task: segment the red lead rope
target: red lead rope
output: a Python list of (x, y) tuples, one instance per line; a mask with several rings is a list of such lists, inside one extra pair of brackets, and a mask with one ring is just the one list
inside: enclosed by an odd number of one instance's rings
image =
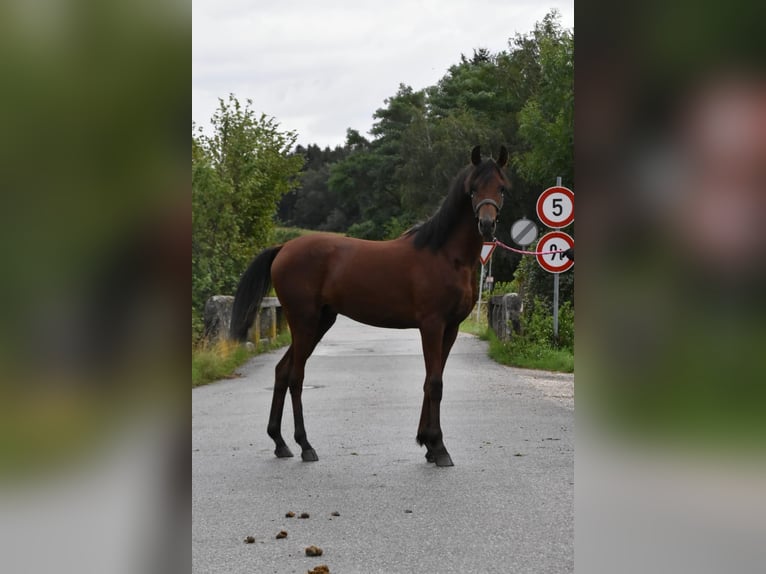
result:
[(526, 251), (517, 249), (509, 246), (496, 239), (494, 241), (495, 245), (499, 246), (507, 250), (524, 255), (540, 255), (557, 254), (563, 252), (567, 250), (541, 251)]

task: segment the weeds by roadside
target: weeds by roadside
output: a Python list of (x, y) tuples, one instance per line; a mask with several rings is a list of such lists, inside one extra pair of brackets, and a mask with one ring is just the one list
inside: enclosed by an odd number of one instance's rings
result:
[(488, 326), (486, 316), (483, 316), (477, 321), (475, 312), (473, 312), (460, 324), (460, 331), (468, 333), (476, 336), (483, 340), (488, 340)]
[(211, 346), (199, 345), (192, 349), (192, 387), (203, 385), (215, 381), (235, 376), (235, 370), (249, 359), (255, 355), (289, 345), (291, 340), (289, 331), (285, 330), (281, 333), (270, 343), (251, 350), (244, 345), (229, 341), (222, 341)]
[(523, 317), (523, 329), (521, 334), (515, 334), (510, 341), (500, 341), (487, 323), (486, 314), (477, 321), (475, 311), (461, 324), (461, 331), (473, 334), (489, 342), (488, 355), (498, 363), (516, 367), (563, 372), (574, 372), (574, 312), (570, 303), (566, 303), (559, 308), (559, 339), (554, 344), (551, 314), (543, 301), (535, 300), (531, 309), (526, 311)]
[(507, 342), (499, 341), (491, 329), (487, 329), (487, 338), (489, 342), (488, 354), (492, 359), (501, 364), (525, 368), (569, 373), (574, 372), (574, 354), (569, 349), (563, 348), (558, 349), (526, 341), (518, 337)]

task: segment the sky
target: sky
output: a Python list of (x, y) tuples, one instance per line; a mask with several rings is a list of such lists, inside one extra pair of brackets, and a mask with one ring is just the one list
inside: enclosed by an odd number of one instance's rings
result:
[(533, 0), (388, 0), (375, 2), (363, 0), (285, 0), (268, 2), (255, 0), (193, 0), (192, 98), (194, 123), (209, 132), (209, 121), (220, 99), (232, 93), (242, 102), (251, 98), (254, 112), (274, 117), (282, 130), (297, 131), (297, 143), (334, 147), (343, 144), (349, 127), (368, 137), (375, 110), (385, 106), (385, 99), (396, 94), (400, 82), (418, 90), (436, 83), (463, 54), (470, 57), (478, 47), (495, 52), (508, 49), (508, 41), (518, 33), (527, 34), (553, 7), (559, 11), (563, 27), (574, 27), (574, 0), (550, 0), (546, 4)]

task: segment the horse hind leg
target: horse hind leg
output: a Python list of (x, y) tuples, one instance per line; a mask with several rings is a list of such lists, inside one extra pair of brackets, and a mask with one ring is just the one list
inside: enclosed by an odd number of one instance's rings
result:
[(293, 335), (294, 354), (292, 358), (288, 384), (291, 396), (295, 426), (295, 439), (302, 449), (302, 461), (307, 462), (318, 461), (318, 456), (308, 440), (304, 422), (302, 402), (302, 393), (305, 368), (305, 364), (314, 349), (324, 335), (331, 327), (337, 318), (337, 314), (327, 307), (323, 307), (318, 322), (314, 322), (315, 328), (298, 330)]
[(283, 458), (294, 457), (281, 434), (281, 425), (286, 394), (288, 387), (292, 353), (293, 349), (292, 344), (277, 365), (275, 369), (275, 383), (267, 431), (268, 435), (274, 440), (276, 446), (275, 455), (279, 458)]
[(426, 442), (426, 435), (425, 431), (428, 426), (429, 422), (430, 399), (429, 394), (429, 386), (426, 381), (424, 388), (424, 394), (418, 431), (416, 440), (419, 445), (426, 446), (426, 452), (425, 457), (427, 462), (431, 463), (435, 462), (435, 457), (430, 447)]

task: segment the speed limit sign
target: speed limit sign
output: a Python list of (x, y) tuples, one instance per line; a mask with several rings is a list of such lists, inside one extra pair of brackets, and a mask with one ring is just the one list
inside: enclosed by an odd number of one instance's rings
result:
[(537, 253), (536, 258), (540, 266), (548, 272), (556, 274), (564, 272), (570, 269), (574, 264), (574, 260), (569, 258), (564, 252), (569, 249), (574, 249), (574, 239), (566, 233), (559, 231), (551, 231), (543, 236), (537, 244)]
[(537, 201), (536, 210), (538, 218), (547, 226), (554, 229), (558, 229), (563, 228), (571, 224), (574, 220), (574, 192), (568, 188), (561, 186), (555, 186), (549, 188), (542, 192)]

